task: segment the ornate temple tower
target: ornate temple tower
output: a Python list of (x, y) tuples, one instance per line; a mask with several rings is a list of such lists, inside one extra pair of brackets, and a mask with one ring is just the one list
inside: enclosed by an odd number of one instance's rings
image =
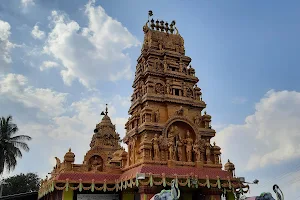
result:
[(100, 123), (97, 124), (95, 129), (94, 130), (94, 134), (91, 141), (90, 145), (91, 149), (87, 152), (84, 158), (84, 164), (86, 164), (88, 168), (88, 170), (105, 171), (105, 167), (107, 167), (112, 168), (109, 164), (115, 152), (122, 149), (120, 145), (120, 138), (118, 133), (116, 133), (115, 127), (116, 126), (112, 124), (110, 117), (108, 115), (108, 110), (106, 106), (106, 111), (102, 113), (103, 117)]
[(144, 34), (144, 41), (140, 56), (137, 61), (135, 77), (133, 84), (134, 91), (131, 100), (131, 106), (128, 112), (131, 116), (125, 126), (127, 131), (124, 141), (128, 146), (128, 155), (127, 166), (136, 166), (141, 164), (166, 165), (170, 167), (183, 166), (191, 166), (200, 168), (207, 167), (221, 168), (222, 166), (220, 159), (220, 148), (215, 145), (210, 144), (211, 138), (215, 136), (215, 131), (210, 126), (211, 116), (206, 113), (202, 114), (203, 109), (207, 106), (202, 99), (201, 89), (197, 86), (199, 80), (195, 75), (195, 71), (191, 64), (191, 58), (185, 55), (184, 41), (175, 26), (175, 20), (170, 24), (160, 21), (151, 19), (143, 28)]

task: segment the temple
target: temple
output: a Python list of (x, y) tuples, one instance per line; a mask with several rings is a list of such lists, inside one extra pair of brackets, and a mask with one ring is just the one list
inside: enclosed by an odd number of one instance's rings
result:
[(197, 86), (198, 80), (195, 74), (195, 70), (191, 65), (191, 58), (185, 55), (184, 41), (177, 29), (174, 21), (169, 24), (163, 21), (156, 21), (152, 19), (143, 26), (144, 36), (144, 42), (137, 62), (133, 90), (129, 112), (130, 117), (125, 125), (126, 134), (122, 141), (128, 146), (127, 152), (120, 144), (120, 138), (108, 114), (107, 108), (100, 123), (96, 125), (90, 145), (90, 150), (86, 153), (82, 164), (74, 164), (75, 156), (70, 149), (65, 155), (63, 161), (56, 157), (56, 165), (51, 173), (50, 177), (42, 181), (39, 193), (39, 199), (62, 199), (67, 200), (92, 199), (115, 200), (119, 199), (126, 200), (148, 200), (163, 189), (170, 187), (171, 181), (175, 180), (181, 192), (181, 200), (219, 200), (223, 198), (230, 200), (235, 199), (234, 194), (237, 189), (249, 190), (249, 186), (242, 184), (235, 175), (235, 165), (228, 160), (223, 169), (221, 158), (221, 148), (210, 140), (217, 134), (211, 125), (211, 116), (204, 112), (206, 105), (202, 98), (201, 89)]

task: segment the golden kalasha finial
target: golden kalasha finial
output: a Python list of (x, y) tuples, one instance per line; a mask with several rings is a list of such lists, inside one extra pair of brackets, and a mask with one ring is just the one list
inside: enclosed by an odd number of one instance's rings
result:
[(213, 145), (216, 146), (216, 142), (214, 140)]
[(71, 152), (71, 148), (69, 148), (69, 152)]
[(171, 23), (171, 24), (168, 23), (163, 21), (162, 19), (161, 21), (157, 20), (156, 21), (152, 18), (150, 21), (150, 17), (153, 16), (153, 13), (150, 9), (148, 12), (148, 20), (146, 24), (146, 26), (148, 26), (147, 24), (150, 23), (150, 28), (153, 30), (164, 32), (168, 33), (170, 31), (171, 35), (176, 29), (177, 33), (175, 34), (178, 34), (178, 32), (177, 28), (175, 26), (176, 23), (174, 19)]
[(205, 110), (204, 114), (206, 115), (207, 113)]

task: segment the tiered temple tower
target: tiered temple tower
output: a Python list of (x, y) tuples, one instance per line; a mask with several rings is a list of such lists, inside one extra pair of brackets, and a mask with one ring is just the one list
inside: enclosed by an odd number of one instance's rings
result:
[(174, 21), (170, 25), (162, 21), (154, 21), (153, 19), (143, 27), (144, 35), (144, 41), (140, 56), (137, 61), (135, 77), (133, 85), (134, 91), (131, 100), (131, 106), (128, 112), (131, 116), (126, 124), (126, 134), (124, 141), (128, 146), (128, 167), (142, 164), (167, 165), (170, 167), (183, 166), (190, 166), (200, 168), (205, 167), (222, 168), (220, 157), (220, 148), (210, 143), (211, 138), (215, 136), (215, 131), (210, 126), (211, 116), (202, 112), (206, 105), (202, 98), (201, 90), (197, 85), (199, 80), (195, 75), (195, 70), (191, 65), (191, 58), (185, 55), (184, 40), (179, 34)]
[[(181, 192), (180, 200), (220, 200), (223, 194), (227, 200), (233, 200), (235, 192), (250, 187), (241, 182), (235, 175), (235, 165), (228, 160), (223, 171), (220, 155), (221, 155), (221, 148), (211, 143), (211, 138), (215, 136), (215, 131), (211, 126), (211, 116), (204, 112), (206, 105), (202, 98), (201, 89), (197, 86), (198, 80), (191, 65), (191, 58), (185, 55), (184, 41), (175, 26), (175, 20), (170, 25), (166, 22), (151, 19), (143, 28), (145, 36), (141, 54), (137, 61), (135, 78), (133, 84), (134, 89), (129, 110), (130, 116), (125, 126), (126, 134), (123, 140), (128, 146), (128, 153), (121, 147), (119, 135), (115, 130), (115, 126), (111, 123), (107, 108), (100, 123), (96, 125), (90, 145), (90, 149), (86, 154), (82, 164), (74, 164), (75, 156), (71, 149), (65, 154), (63, 162), (56, 158), (57, 163), (52, 172), (50, 177), (42, 181), (38, 199), (55, 199), (74, 200), (94, 198), (112, 200), (148, 200), (163, 189), (171, 185), (173, 179)], [(148, 13), (152, 16), (152, 12)]]

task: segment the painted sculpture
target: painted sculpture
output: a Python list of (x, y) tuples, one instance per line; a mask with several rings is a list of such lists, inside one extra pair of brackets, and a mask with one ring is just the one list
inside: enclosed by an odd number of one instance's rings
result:
[(176, 184), (175, 180), (172, 180), (171, 183), (171, 190), (163, 190), (159, 193), (153, 196), (150, 200), (178, 200), (180, 197), (180, 191), (177, 185)]
[[(276, 195), (276, 199), (279, 200), (284, 200), (284, 196), (281, 190), (278, 185), (275, 184), (273, 187), (273, 190)], [(256, 200), (276, 200), (272, 197), (271, 193), (263, 193), (258, 197), (256, 197)]]

